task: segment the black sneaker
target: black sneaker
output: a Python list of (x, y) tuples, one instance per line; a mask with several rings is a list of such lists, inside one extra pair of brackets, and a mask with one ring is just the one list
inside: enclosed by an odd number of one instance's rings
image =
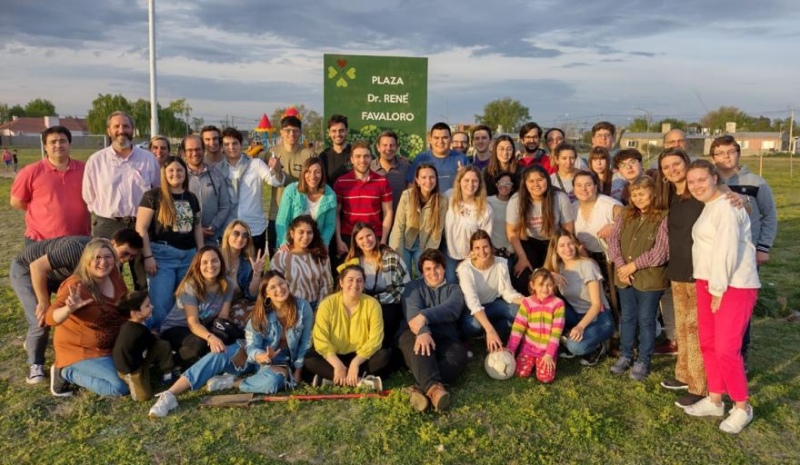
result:
[(683, 390), (688, 389), (688, 384), (682, 382), (676, 379), (666, 379), (661, 381), (660, 385), (664, 388), (670, 390)]
[(580, 363), (585, 366), (594, 366), (599, 363), (601, 359), (606, 353), (606, 345), (601, 343), (599, 347), (593, 352), (589, 354), (582, 357)]
[(71, 384), (66, 381), (61, 375), (61, 370), (54, 365), (51, 365), (50, 390), (52, 395), (58, 397), (67, 397), (72, 395), (73, 391)]
[(688, 407), (705, 398), (705, 396), (698, 395), (689, 393), (687, 393), (677, 398), (675, 405), (685, 410)]

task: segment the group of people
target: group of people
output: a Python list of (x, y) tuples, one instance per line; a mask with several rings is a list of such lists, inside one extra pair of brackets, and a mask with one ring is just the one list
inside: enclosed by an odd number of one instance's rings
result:
[[(66, 397), (74, 384), (102, 395), (127, 395), (141, 401), (151, 399), (151, 366), (169, 388), (160, 394), (149, 415), (160, 418), (178, 405), (177, 396), (188, 390), (236, 388), (244, 392), (273, 393), (300, 383), (376, 386), (403, 362), (417, 383), (408, 389), (410, 404), (417, 410), (449, 408), (449, 386), (466, 368), (474, 338), (484, 338), (487, 351), (511, 350), (517, 360), (516, 375), (553, 382), (558, 359), (580, 357), (582, 365), (595, 366), (609, 351), (613, 335), (619, 335), (619, 353), (610, 370), (641, 381), (649, 376), (659, 308), (678, 356), (675, 378), (661, 382), (668, 389), (689, 389), (677, 402), (689, 415), (724, 415), (722, 395), (727, 393), (736, 404), (720, 429), (738, 433), (751, 419), (743, 354), (759, 284), (757, 266), (765, 263), (777, 229), (774, 201), (766, 183), (739, 165), (740, 148), (731, 136), (718, 137), (711, 146), (712, 162), (688, 158), (683, 133), (671, 131), (656, 170), (646, 173), (637, 149), (614, 150), (615, 126), (603, 121), (592, 127), (592, 148), (585, 162), (560, 130), (527, 123), (519, 131), (520, 154), (513, 138), (477, 125), (468, 136), (474, 144), (469, 158), (444, 122), (431, 126), (428, 149), (409, 161), (397, 155), (397, 134), (384, 130), (374, 147), (363, 141), (347, 142), (347, 117), (334, 114), (327, 126), (332, 145), (317, 156), (300, 144), (301, 120), (289, 115), (281, 120), (281, 140), (263, 159), (242, 153), (243, 136), (237, 129), (208, 126), (182, 140), (176, 157), (163, 136), (150, 140), (151, 153), (132, 144), (134, 122), (128, 113), (114, 112), (106, 120), (111, 145), (91, 156), (85, 164), (69, 157), (71, 134), (57, 125), (41, 134), (48, 158), (23, 168), (12, 186), (11, 205), (26, 212), (25, 248), (11, 265), (10, 278), (27, 316), (28, 384), (44, 382), (48, 327), (54, 327), (55, 360), (49, 371), (51, 393)], [(128, 292), (119, 266), (129, 262), (135, 290)], [(269, 208), (262, 206), (264, 185), (272, 190)], [(548, 151), (538, 146), (544, 136)]]

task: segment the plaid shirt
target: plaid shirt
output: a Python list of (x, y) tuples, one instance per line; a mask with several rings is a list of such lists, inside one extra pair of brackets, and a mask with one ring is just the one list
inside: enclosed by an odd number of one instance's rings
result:
[(405, 285), (410, 279), (404, 263), (400, 256), (393, 250), (387, 248), (382, 251), (381, 258), (381, 263), (378, 272), (382, 277), (384, 282), (387, 283), (387, 288), (381, 292), (373, 292), (369, 289), (364, 289), (366, 293), (376, 298), (381, 304), (389, 304), (400, 303), (405, 289)]

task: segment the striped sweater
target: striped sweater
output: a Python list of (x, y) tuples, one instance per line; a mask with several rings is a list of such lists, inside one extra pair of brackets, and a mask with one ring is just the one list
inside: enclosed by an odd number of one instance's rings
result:
[(559, 339), (565, 324), (565, 311), (564, 302), (556, 296), (551, 296), (542, 301), (533, 295), (524, 299), (515, 318), (508, 344), (509, 351), (516, 355), (517, 350), (521, 343), (520, 355), (528, 355), (540, 358), (546, 354), (554, 358), (558, 355)]
[(310, 253), (296, 254), (289, 251), (279, 250), (270, 261), (270, 269), (280, 271), (285, 277), (288, 283), (290, 292), (296, 297), (302, 298), (312, 304), (312, 309), (316, 310), (316, 306), (333, 290), (333, 280), (330, 269), (329, 258), (320, 264)]

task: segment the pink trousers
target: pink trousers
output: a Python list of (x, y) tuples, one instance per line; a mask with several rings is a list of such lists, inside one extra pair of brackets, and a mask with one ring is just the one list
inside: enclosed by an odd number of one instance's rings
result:
[(719, 309), (712, 314), (711, 307), (712, 296), (708, 289), (708, 282), (704, 280), (696, 280), (699, 339), (706, 374), (708, 391), (711, 393), (728, 394), (733, 401), (738, 402), (747, 401), (749, 396), (741, 349), (743, 337), (751, 316), (758, 294), (758, 289), (744, 289), (729, 287), (723, 295)]

